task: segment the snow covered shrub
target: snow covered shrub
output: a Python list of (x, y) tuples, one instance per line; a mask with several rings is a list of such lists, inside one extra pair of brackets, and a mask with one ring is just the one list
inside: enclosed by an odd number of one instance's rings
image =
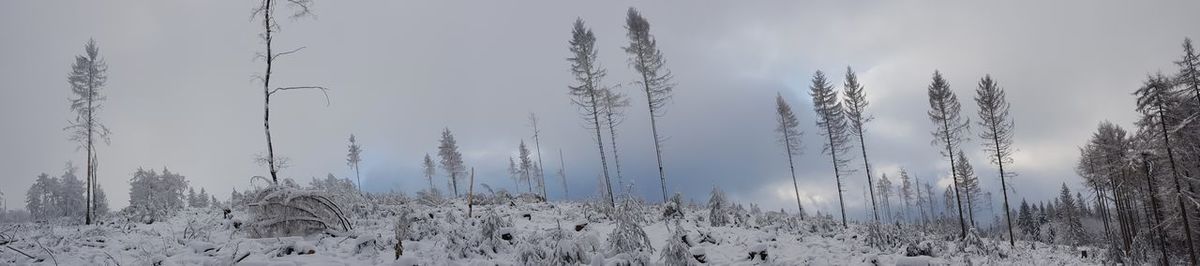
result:
[(492, 253), (498, 252), (498, 248), (502, 246), (504, 241), (501, 235), (502, 229), (511, 227), (512, 225), (511, 221), (505, 220), (493, 209), (489, 209), (484, 216), (481, 222), (480, 228), (481, 234), (485, 248), (491, 250)]
[(537, 231), (532, 234), (519, 244), (517, 244), (517, 261), (521, 261), (521, 265), (537, 265), (547, 260), (546, 250), (541, 248), (540, 244), (541, 242), (541, 236)]
[(562, 266), (577, 265), (586, 263), (585, 259), (584, 250), (580, 243), (571, 238), (567, 231), (560, 226), (550, 232), (549, 238), (551, 242), (551, 253), (546, 258), (545, 265)]
[(632, 216), (640, 215), (631, 210), (634, 204), (630, 201), (626, 201), (621, 206), (621, 210), (615, 213), (616, 228), (609, 234), (609, 249), (610, 253), (618, 262), (618, 264), (630, 264), (647, 265), (649, 262), (648, 254), (655, 252), (647, 235), (641, 227)]
[(972, 227), (968, 231), (966, 237), (960, 241), (959, 247), (959, 251), (964, 253), (980, 255), (987, 255), (995, 253), (996, 248), (983, 240), (976, 229)]
[(273, 185), (255, 192), (253, 196), (254, 202), (247, 204), (252, 217), (250, 224), (250, 235), (257, 238), (266, 237), (291, 236), (301, 236), (324, 231), (337, 231), (344, 232), (352, 229), (351, 223), (338, 205), (322, 192), (314, 190), (304, 190), (289, 186)]
[(679, 221), (675, 219), (673, 233), (667, 240), (665, 245), (661, 253), (660, 257), (664, 264), (670, 266), (685, 266), (698, 265), (689, 250), (690, 248), (685, 241), (686, 236), (686, 232)]
[(723, 192), (718, 189), (719, 188), (714, 187), (711, 193), (708, 205), (709, 209), (709, 217), (710, 225), (715, 227), (724, 226), (729, 223), (729, 218), (727, 215), (727, 203)]
[(396, 243), (393, 246), (396, 259), (403, 255), (403, 240), (408, 238), (413, 218), (409, 217), (410, 211), (408, 208), (401, 208), (397, 214), (397, 221), (394, 227), (394, 239)]
[(679, 219), (684, 218), (682, 197), (681, 193), (675, 193), (668, 201), (664, 203), (663, 212), (663, 218), (668, 220), (673, 219)]

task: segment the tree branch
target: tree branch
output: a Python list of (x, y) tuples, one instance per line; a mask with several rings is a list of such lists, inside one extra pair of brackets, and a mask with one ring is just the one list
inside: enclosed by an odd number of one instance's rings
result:
[(300, 47), (289, 51), (283, 52), (278, 53), (271, 55), (271, 59), (274, 60), (279, 57), (281, 56), (290, 54), (295, 53), (301, 50), (307, 48), (305, 47)]
[(324, 95), (328, 106), (330, 103), (330, 101), (327, 93), (328, 89), (324, 87), (318, 86), (296, 86), (294, 87), (282, 87), (276, 88), (270, 91), (267, 95), (272, 95), (277, 92), (289, 90), (308, 89), (316, 89), (321, 91)]

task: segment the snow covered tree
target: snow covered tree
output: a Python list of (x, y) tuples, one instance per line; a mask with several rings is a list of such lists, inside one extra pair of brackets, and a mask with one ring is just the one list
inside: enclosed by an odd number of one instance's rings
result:
[(540, 147), (540, 129), (538, 125), (538, 119), (534, 113), (530, 113), (528, 118), (529, 120), (533, 135), (533, 139), (535, 140), (535, 146), (537, 157), (537, 169), (536, 174), (538, 178), (538, 184), (542, 191), (542, 198), (548, 200), (548, 196), (545, 185), (545, 175), (543, 167), (543, 162)]
[[(928, 88), (929, 102), (931, 109), (928, 113), (930, 120), (936, 125), (936, 129), (932, 132), (933, 138), (932, 144), (942, 146), (946, 149), (941, 154), (948, 157), (952, 166), (956, 165), (954, 153), (958, 146), (964, 139), (963, 135), (968, 130), (969, 122), (960, 116), (961, 105), (958, 101), (956, 96), (950, 88), (948, 83), (939, 72), (935, 70), (931, 84)], [(966, 238), (966, 223), (963, 211), (962, 201), (957, 202), (961, 232), (959, 237)], [(959, 193), (960, 184), (954, 181), (953, 188), (956, 195), (955, 199), (960, 198)], [(959, 177), (956, 167), (952, 167), (952, 177)]]
[(571, 71), (578, 85), (569, 86), (570, 95), (574, 97), (571, 102), (580, 108), (588, 128), (594, 130), (595, 138), (600, 155), (602, 174), (605, 185), (610, 206), (615, 207), (617, 202), (613, 196), (603, 141), (600, 115), (604, 108), (601, 84), (601, 79), (606, 75), (606, 71), (599, 65), (597, 51), (595, 47), (596, 38), (593, 32), (585, 26), (583, 19), (578, 19), (573, 23), (572, 38), (569, 42), (569, 46), (572, 56), (567, 59), (571, 64)]
[(459, 152), (457, 143), (451, 131), (447, 127), (442, 131), (438, 155), (439, 153), (441, 167), (448, 177), (449, 181), (450, 190), (454, 192), (455, 196), (459, 197), (458, 184), (458, 179), (467, 171), (463, 161), (461, 152)]
[(893, 214), (891, 211), (890, 196), (892, 193), (892, 183), (884, 172), (876, 184), (877, 188), (876, 191), (878, 194), (881, 205), (883, 205), (883, 211), (889, 219), (889, 221)]
[(617, 133), (615, 129), (617, 125), (623, 122), (625, 117), (623, 109), (629, 106), (629, 102), (628, 98), (625, 94), (615, 91), (614, 88), (605, 88), (601, 93), (602, 110), (604, 118), (604, 122), (609, 132), (610, 140), (610, 146), (612, 150), (614, 168), (617, 180), (617, 184), (618, 190), (624, 189), (624, 185), (619, 156), (619, 152), (616, 140)]
[(205, 208), (209, 207), (210, 203), (210, 195), (206, 192), (204, 188), (201, 188), (201, 192), (197, 195), (198, 199), (197, 198), (198, 207)]
[(58, 199), (58, 205), (57, 210), (61, 212), (58, 215), (66, 217), (75, 217), (86, 216), (87, 209), (86, 204), (86, 191), (85, 183), (78, 178), (75, 174), (76, 170), (74, 166), (68, 163), (63, 174), (60, 179), (60, 184), (57, 191), (53, 193)]
[(823, 146), (823, 153), (831, 156), (838, 193), (843, 227), (847, 227), (842, 182), (840, 178), (841, 173), (849, 171), (846, 165), (849, 161), (846, 154), (849, 148), (848, 129), (842, 106), (833, 87), (828, 83), (822, 71), (816, 71), (813, 77), (810, 91), (813, 101), (813, 107), (817, 116), (816, 123), (819, 128), (819, 133), (827, 140)]
[(671, 81), (672, 77), (671, 72), (665, 67), (666, 61), (661, 52), (657, 47), (657, 41), (650, 33), (650, 24), (637, 10), (632, 7), (628, 9), (626, 21), (627, 36), (630, 42), (623, 49), (630, 57), (628, 61), (630, 66), (640, 74), (640, 79), (636, 82), (643, 87), (646, 93), (651, 125), (655, 146), (656, 156), (661, 184), (663, 202), (667, 201), (667, 193), (665, 181), (665, 172), (662, 159), (662, 144), (664, 140), (657, 131), (657, 119), (665, 113), (663, 109), (672, 96), (674, 85)]
[[(277, 52), (273, 50), (274, 33), (279, 32), (280, 27), (275, 18), (277, 0), (262, 0), (252, 11), (252, 17), (261, 16), (263, 31), (259, 36), (265, 45), (265, 52), (257, 53), (257, 58), (263, 59), (265, 63), (265, 71), (257, 78), (262, 81), (264, 97), (264, 129), (267, 146), (267, 154), (263, 157), (257, 159), (257, 161), (268, 166), (272, 183), (276, 184), (280, 181), (277, 175), (278, 171), (286, 165), (286, 160), (275, 156), (270, 128), (270, 104), (271, 96), (278, 92), (291, 90), (312, 89), (320, 90), (324, 95), (327, 91), (326, 87), (314, 86), (271, 87), (272, 67), (280, 57), (298, 52), (304, 47), (282, 52)], [(312, 15), (311, 8), (312, 0), (283, 0), (296, 10), (289, 16), (294, 19)], [(326, 93), (326, 100), (328, 105), (328, 97)]]
[(671, 236), (668, 237), (661, 253), (660, 258), (664, 265), (673, 266), (687, 266), (698, 265), (689, 250), (689, 245), (685, 242), (686, 232), (679, 220), (675, 220), (671, 232)]
[(26, 193), (26, 209), (35, 220), (42, 219), (46, 219), (51, 217), (53, 213), (52, 209), (56, 206), (53, 193), (56, 180), (45, 173), (38, 175), (34, 182)]
[(1192, 236), (1193, 234), (1189, 217), (1187, 205), (1185, 205), (1184, 194), (1179, 178), (1179, 172), (1175, 157), (1174, 147), (1171, 143), (1171, 132), (1180, 118), (1168, 115), (1178, 104), (1173, 95), (1174, 82), (1160, 73), (1149, 77), (1145, 84), (1136, 91), (1137, 101), (1137, 110), (1145, 116), (1144, 120), (1158, 128), (1162, 134), (1155, 133), (1156, 138), (1160, 138), (1162, 142), (1161, 146), (1169, 166), (1169, 172), (1174, 182), (1175, 196), (1177, 200), (1181, 219), (1184, 228), (1183, 233), (1186, 237), (1190, 259), (1193, 264), (1197, 263)]
[(151, 223), (157, 221), (174, 212), (185, 207), (185, 201), (188, 195), (184, 191), (188, 189), (188, 183), (185, 177), (176, 173), (172, 173), (168, 169), (164, 168), (161, 174), (151, 170), (146, 170), (139, 168), (130, 181), (129, 204), (128, 210), (139, 217), (141, 222)]
[(71, 71), (68, 75), (68, 82), (75, 97), (71, 99), (71, 110), (76, 113), (76, 117), (65, 130), (70, 131), (70, 140), (79, 142), (79, 148), (86, 150), (87, 162), (85, 183), (87, 187), (85, 198), (85, 224), (91, 224), (93, 219), (92, 204), (93, 197), (92, 193), (96, 179), (96, 170), (97, 156), (95, 148), (96, 141), (102, 140), (108, 144), (110, 131), (98, 118), (97, 113), (103, 106), (102, 102), (108, 98), (100, 93), (107, 80), (107, 64), (99, 55), (99, 50), (94, 39), (90, 39), (85, 45), (85, 54), (76, 56)]
[(988, 153), (990, 162), (998, 166), (998, 171), (1004, 203), (1005, 217), (1009, 233), (1010, 246), (1015, 246), (1015, 236), (1012, 229), (1012, 224), (1007, 193), (1008, 189), (1006, 176), (1012, 175), (1004, 170), (1005, 163), (1012, 164), (1012, 141), (1014, 124), (1009, 115), (1010, 104), (1006, 101), (1006, 94), (988, 74), (980, 80), (976, 92), (975, 101), (979, 107), (978, 113), (979, 117), (978, 125), (982, 128), (979, 136), (984, 147), (984, 151)]
[(197, 195), (194, 189), (195, 188), (189, 188), (186, 200), (187, 202), (188, 207), (199, 207), (198, 205)]
[(536, 174), (534, 171), (534, 163), (531, 157), (531, 153), (522, 139), (518, 147), (518, 173), (520, 180), (527, 184), (528, 192), (532, 194), (535, 193), (532, 184)]
[(347, 165), (354, 169), (356, 176), (357, 182), (357, 186), (361, 195), (362, 191), (362, 186), (360, 172), (359, 168), (359, 164), (362, 160), (361, 156), (362, 150), (363, 152), (361, 145), (356, 142), (355, 136), (352, 133), (349, 138), (348, 150), (347, 159)]
[(976, 226), (974, 211), (979, 208), (982, 189), (977, 175), (974, 174), (973, 168), (965, 157), (965, 153), (961, 149), (958, 153), (959, 159), (955, 168), (958, 175), (956, 181), (960, 186), (960, 200), (965, 200), (964, 208), (967, 210), (968, 224), (973, 227)]
[(903, 205), (902, 212), (902, 219), (908, 219), (908, 214), (912, 212), (910, 207), (913, 203), (914, 191), (913, 182), (906, 169), (902, 168), (900, 174), (900, 179), (901, 183), (898, 191), (897, 192), (898, 199), (900, 199)]
[(637, 264), (646, 266), (649, 262), (648, 254), (654, 253), (654, 249), (648, 236), (638, 223), (638, 220), (642, 217), (635, 217), (641, 214), (635, 199), (626, 197), (622, 202), (619, 210), (614, 213), (615, 218), (615, 227), (608, 236), (610, 255), (626, 260), (631, 265)]
[[(710, 198), (708, 204), (710, 225), (714, 227), (724, 226), (730, 222), (727, 214), (728, 202), (726, 201), (724, 193), (716, 187), (714, 187), (710, 194)], [(803, 217), (803, 213), (800, 213), (801, 217)]]
[(521, 174), (519, 169), (513, 157), (509, 155), (509, 163), (508, 167), (507, 172), (509, 176), (514, 182), (513, 192), (519, 191), (519, 185), (521, 181)]
[(1076, 201), (1072, 196), (1068, 187), (1064, 183), (1061, 187), (1060, 194), (1057, 200), (1058, 204), (1056, 217), (1054, 217), (1061, 227), (1057, 235), (1059, 243), (1075, 246), (1081, 245), (1085, 243), (1087, 237), (1082, 224), (1079, 210), (1079, 206)]
[(793, 181), (797, 205), (799, 214), (804, 212), (798, 189), (798, 182), (795, 175), (794, 156), (798, 156), (802, 153), (801, 146), (801, 138), (803, 133), (799, 128), (799, 123), (789, 104), (785, 101), (780, 93), (777, 93), (776, 101), (777, 105), (777, 112), (776, 116), (778, 124), (776, 130), (779, 134), (778, 139), (784, 145), (789, 164), (789, 168)]
[[(436, 167), (434, 162), (431, 158), (427, 152), (424, 157), (422, 165), (423, 169), (422, 173), (429, 184), (431, 192), (436, 189), (433, 183), (432, 179), (436, 172)], [(511, 157), (510, 160), (511, 163)]]
[(872, 213), (875, 222), (879, 222), (879, 210), (876, 200), (876, 194), (874, 190), (874, 184), (872, 180), (870, 164), (868, 159), (864, 133), (866, 124), (875, 118), (871, 115), (866, 113), (866, 108), (869, 104), (863, 89), (863, 85), (859, 84), (857, 77), (853, 70), (849, 67), (847, 67), (843, 92), (843, 105), (845, 109), (844, 113), (849, 126), (849, 132), (858, 138), (859, 146), (861, 150), (866, 178), (872, 206)]
[(96, 183), (93, 189), (93, 205), (92, 209), (94, 216), (99, 217), (104, 216), (110, 212), (109, 204), (105, 193), (100, 184), (101, 183)]

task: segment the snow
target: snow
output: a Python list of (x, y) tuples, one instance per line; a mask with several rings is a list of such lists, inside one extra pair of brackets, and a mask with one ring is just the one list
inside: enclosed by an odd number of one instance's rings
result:
[[(550, 264), (546, 261), (521, 261), (522, 256), (551, 256), (559, 245), (578, 245), (583, 252), (579, 265), (612, 265), (636, 255), (630, 253), (610, 254), (608, 237), (616, 224), (587, 203), (565, 202), (546, 203), (517, 201), (506, 204), (475, 206), (471, 217), (466, 217), (467, 206), (463, 200), (451, 200), (442, 206), (429, 206), (413, 200), (401, 204), (379, 202), (352, 214), (354, 230), (342, 233), (253, 239), (230, 220), (223, 219), (221, 208), (188, 208), (160, 222), (149, 224), (123, 221), (121, 217), (108, 217), (95, 225), (66, 225), (59, 221), (0, 225), (0, 265), (171, 265), (495, 265)], [(708, 265), (961, 265), (970, 264), (1013, 265), (1090, 265), (1103, 263), (1097, 258), (1080, 258), (1075, 248), (1019, 241), (1015, 250), (1002, 241), (981, 238), (986, 252), (943, 236), (920, 234), (923, 242), (932, 244), (933, 256), (905, 257), (905, 246), (875, 248), (866, 243), (866, 226), (853, 224), (844, 230), (830, 218), (812, 217), (794, 224), (734, 224), (718, 227), (709, 226), (707, 209), (684, 208), (685, 213), (682, 223), (691, 255), (702, 254)], [(660, 255), (673, 231), (661, 217), (661, 206), (649, 205), (634, 213), (645, 218), (641, 226), (650, 240), (653, 252), (645, 254), (652, 265), (664, 264)], [(481, 223), (492, 210), (509, 225), (496, 231), (497, 235), (510, 235), (512, 240), (496, 239), (494, 247), (482, 238)], [(403, 255), (397, 259), (394, 250), (397, 213), (410, 213), (413, 220), (408, 238), (403, 240)], [(245, 211), (235, 210), (233, 219), (247, 219)], [(766, 258), (749, 258), (751, 253), (760, 254), (765, 251)], [(556, 241), (553, 235), (561, 228), (562, 240)], [(447, 251), (452, 247), (461, 251), (461, 257)], [(585, 224), (578, 232), (575, 227)]]

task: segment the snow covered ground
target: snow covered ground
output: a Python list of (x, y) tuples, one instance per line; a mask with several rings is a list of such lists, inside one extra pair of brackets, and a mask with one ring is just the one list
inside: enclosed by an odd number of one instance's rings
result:
[[(597, 208), (586, 203), (513, 201), (474, 207), (470, 218), (466, 218), (467, 208), (464, 199), (433, 203), (407, 199), (402, 201), (380, 200), (350, 207), (355, 228), (349, 232), (318, 234), (309, 236), (250, 239), (244, 229), (247, 213), (234, 210), (232, 219), (224, 218), (223, 210), (215, 208), (194, 208), (182, 210), (166, 221), (150, 224), (125, 222), (116, 214), (97, 225), (53, 225), (45, 223), (0, 225), (0, 264), (11, 265), (415, 265), (546, 265), (558, 262), (556, 255), (578, 253), (583, 265), (614, 265), (630, 256), (610, 253), (609, 234), (617, 225)], [(881, 248), (868, 245), (868, 226), (853, 223), (846, 230), (828, 217), (809, 217), (803, 221), (776, 212), (730, 211), (732, 225), (710, 227), (708, 208), (688, 207), (680, 224), (685, 230), (690, 262), (697, 263), (697, 254), (709, 265), (1086, 265), (1102, 263), (1098, 258), (1081, 258), (1078, 251), (1068, 247), (1018, 242), (1018, 249), (1010, 249), (1007, 243), (983, 239), (974, 244), (940, 236), (922, 234), (913, 228), (888, 228), (894, 243)], [(662, 254), (676, 226), (662, 218), (662, 211), (659, 205), (637, 206), (632, 212), (650, 240), (651, 249), (641, 252), (654, 265), (666, 264)], [(403, 256), (396, 260), (395, 249), (398, 214), (405, 214), (413, 221), (403, 240)], [(925, 250), (930, 256), (904, 256), (911, 246)]]

